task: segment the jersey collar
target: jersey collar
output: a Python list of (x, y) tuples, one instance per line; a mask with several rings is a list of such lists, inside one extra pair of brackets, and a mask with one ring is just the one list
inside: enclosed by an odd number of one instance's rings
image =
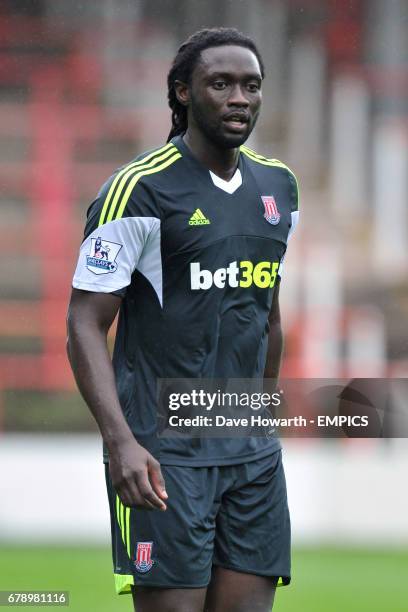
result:
[(238, 166), (232, 178), (228, 181), (223, 179), (212, 172), (199, 161), (194, 156), (183, 140), (182, 135), (179, 135), (172, 138), (171, 141), (179, 150), (184, 158), (189, 161), (202, 176), (206, 179), (210, 179), (211, 183), (216, 187), (231, 195), (243, 184), (243, 156), (240, 152)]

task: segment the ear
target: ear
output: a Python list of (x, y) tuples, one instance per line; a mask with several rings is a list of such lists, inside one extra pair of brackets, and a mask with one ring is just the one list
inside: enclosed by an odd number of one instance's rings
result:
[(182, 106), (188, 106), (190, 101), (190, 90), (188, 85), (182, 81), (176, 80), (174, 86), (177, 99)]

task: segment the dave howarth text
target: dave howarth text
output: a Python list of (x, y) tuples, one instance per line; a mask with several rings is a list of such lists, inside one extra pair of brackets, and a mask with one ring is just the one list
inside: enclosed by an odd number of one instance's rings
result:
[(254, 410), (273, 406), (276, 407), (280, 405), (281, 401), (280, 393), (232, 393), (222, 392), (219, 390), (213, 393), (207, 392), (201, 389), (183, 393), (171, 393), (169, 396), (169, 409), (174, 411), (184, 407), (200, 407), (210, 412), (215, 407), (248, 407)]
[(233, 418), (228, 418), (219, 414), (214, 418), (208, 416), (198, 415), (192, 418), (180, 417), (177, 415), (170, 415), (169, 422), (170, 427), (202, 427), (206, 428), (217, 427), (231, 428), (248, 427), (284, 427), (288, 428), (293, 427), (307, 427), (307, 420), (300, 416), (288, 418), (269, 418), (258, 415), (252, 415), (250, 419), (241, 417)]

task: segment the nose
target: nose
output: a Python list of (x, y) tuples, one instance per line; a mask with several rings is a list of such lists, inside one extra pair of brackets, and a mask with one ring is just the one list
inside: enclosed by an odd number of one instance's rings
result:
[(232, 106), (247, 107), (249, 106), (249, 102), (247, 98), (243, 89), (240, 84), (236, 84), (232, 89), (228, 101), (228, 105)]

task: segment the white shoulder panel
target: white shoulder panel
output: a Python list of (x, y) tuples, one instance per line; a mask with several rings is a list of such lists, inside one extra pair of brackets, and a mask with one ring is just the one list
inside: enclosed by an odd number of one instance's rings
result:
[[(291, 212), (291, 226), (288, 235), (288, 242), (292, 235), (298, 223), (299, 217), (299, 210)], [(282, 278), (283, 269), (283, 265), (284, 257), (281, 261), (278, 271), (278, 275)]]
[(299, 217), (299, 210), (292, 212), (291, 213), (291, 227), (289, 231), (288, 238), (289, 239), (293, 233), (298, 223)]
[[(160, 238), (160, 219), (153, 217), (127, 217), (110, 222), (95, 229), (84, 241), (81, 246), (73, 281), (74, 288), (103, 293), (110, 293), (126, 287), (130, 284), (132, 274), (139, 264), (148, 268), (150, 274), (156, 283), (154, 287), (157, 293), (157, 275), (152, 274), (153, 264), (149, 267), (146, 262), (147, 258), (144, 254), (145, 247), (155, 260), (160, 262), (160, 279), (161, 273)], [(157, 232), (159, 236), (158, 252), (153, 253), (154, 248), (157, 247)]]
[(161, 248), (161, 228), (159, 219), (153, 218), (152, 228), (145, 244), (145, 247), (141, 255), (138, 263), (136, 267), (139, 272), (149, 281), (156, 293), (161, 306), (163, 306), (163, 290)]

